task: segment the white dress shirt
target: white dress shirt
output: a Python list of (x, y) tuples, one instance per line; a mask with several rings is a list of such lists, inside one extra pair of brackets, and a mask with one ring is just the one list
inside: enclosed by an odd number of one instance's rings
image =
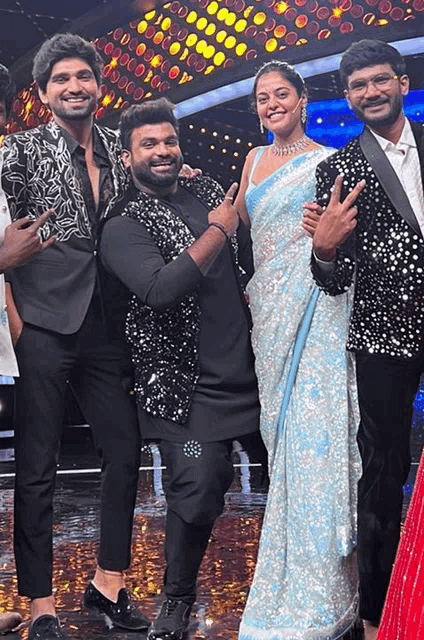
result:
[(400, 139), (396, 145), (379, 135), (374, 131), (369, 129), (381, 147), (403, 186), (423, 235), (424, 237), (424, 201), (420, 162), (417, 146), (409, 120), (405, 118), (405, 122)]
[[(0, 384), (5, 382), (1, 376), (18, 376), (18, 367), (12, 344), (10, 333), (5, 300), (5, 284), (4, 275), (0, 274)], [(1, 180), (0, 182), (0, 243), (3, 242), (5, 228), (9, 225), (11, 221), (9, 211), (5, 194), (1, 187)], [(0, 177), (3, 161), (3, 155), (0, 149)]]

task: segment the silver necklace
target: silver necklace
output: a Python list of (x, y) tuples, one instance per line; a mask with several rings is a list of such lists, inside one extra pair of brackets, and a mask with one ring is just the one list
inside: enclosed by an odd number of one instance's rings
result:
[(271, 149), (274, 154), (278, 156), (286, 155), (290, 155), (304, 148), (310, 144), (313, 141), (304, 134), (302, 138), (292, 143), (286, 145), (280, 146), (275, 143), (275, 142), (271, 145)]

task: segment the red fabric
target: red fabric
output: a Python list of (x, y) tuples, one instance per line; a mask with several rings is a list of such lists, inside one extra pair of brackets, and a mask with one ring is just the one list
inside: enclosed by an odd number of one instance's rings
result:
[(381, 622), (378, 633), (377, 640), (424, 640), (424, 455), (422, 455), (414, 490), (397, 554)]

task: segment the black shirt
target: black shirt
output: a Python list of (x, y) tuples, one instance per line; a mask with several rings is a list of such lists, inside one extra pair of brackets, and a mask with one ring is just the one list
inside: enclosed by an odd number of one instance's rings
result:
[[(172, 421), (154, 417), (139, 407), (143, 437), (150, 439), (164, 439), (182, 442), (191, 439), (203, 442), (231, 439), (257, 430), (259, 425), (259, 404), (253, 354), (250, 343), (250, 319), (238, 278), (232, 250), (227, 242), (204, 277), (187, 251), (166, 265), (159, 249), (144, 226), (126, 216), (111, 218), (104, 226), (101, 242), (101, 257), (106, 267), (119, 277), (144, 303), (158, 309), (170, 306), (197, 288), (201, 316), (199, 342), (199, 360), (200, 374), (194, 393), (189, 419), (183, 427)], [(196, 238), (208, 228), (208, 210), (199, 200), (182, 187), (178, 187), (177, 192), (163, 199), (185, 222)], [(240, 264), (250, 272), (252, 268), (252, 258), (249, 234), (245, 226), (240, 222), (238, 233)]]

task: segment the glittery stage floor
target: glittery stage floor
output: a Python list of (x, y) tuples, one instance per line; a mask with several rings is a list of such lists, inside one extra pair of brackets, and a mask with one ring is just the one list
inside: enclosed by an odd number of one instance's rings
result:
[[(216, 523), (208, 550), (200, 571), (198, 586), (198, 601), (195, 607), (189, 632), (189, 638), (236, 640), (238, 626), (254, 567), (258, 538), (266, 495), (260, 486), (261, 470), (256, 466), (237, 466), (235, 480), (228, 495), (225, 512)], [(76, 468), (73, 455), (67, 456), (58, 479), (55, 500), (55, 555), (54, 572), (55, 596), (61, 620), (70, 640), (143, 640), (146, 633), (122, 633), (107, 629), (102, 619), (81, 609), (81, 598), (88, 579), (92, 577), (98, 532), (97, 509), (100, 485), (98, 473)], [(154, 450), (153, 455), (144, 453), (140, 478), (133, 539), (133, 560), (131, 570), (127, 572), (127, 585), (145, 613), (152, 619), (160, 607), (162, 599), (160, 595), (164, 563), (162, 555), (165, 508), (158, 457)], [(0, 509), (3, 516), (0, 533), (0, 610), (18, 610), (28, 618), (27, 599), (17, 597), (12, 548), (12, 509), (13, 501), (11, 463), (2, 462), (0, 466)], [(235, 457), (236, 464), (248, 465), (247, 455), (243, 452)], [(86, 467), (96, 460), (84, 455), (77, 465)], [(9, 634), (6, 638), (28, 637), (25, 628), (21, 634)]]
[[(84, 611), (81, 606), (82, 594), (94, 570), (98, 524), (97, 514), (100, 486), (98, 468), (99, 462), (94, 451), (89, 429), (72, 427), (65, 430), (55, 497), (55, 541), (54, 586), (59, 615), (70, 640), (144, 640), (146, 633), (125, 633), (107, 629), (102, 619)], [(261, 524), (266, 498), (260, 466), (252, 462), (247, 453), (242, 450), (235, 454), (236, 478), (228, 494), (225, 512), (216, 523), (208, 550), (200, 571), (198, 586), (198, 600), (193, 612), (188, 639), (236, 640), (239, 622), (253, 573)], [(162, 602), (160, 594), (164, 564), (162, 554), (164, 535), (165, 504), (162, 486), (162, 473), (158, 451), (154, 448), (143, 451), (133, 539), (133, 560), (131, 569), (127, 573), (127, 585), (142, 609), (150, 618), (154, 617)], [(0, 568), (0, 611), (18, 610), (28, 619), (29, 610), (26, 600), (17, 596), (12, 546), (13, 473), (14, 467), (11, 433), (3, 430), (0, 425)], [(409, 500), (424, 436), (424, 389), (416, 397), (412, 445), (413, 463), (410, 477), (405, 487), (405, 510)], [(27, 627), (19, 633), (6, 635), (7, 639), (27, 638)]]

